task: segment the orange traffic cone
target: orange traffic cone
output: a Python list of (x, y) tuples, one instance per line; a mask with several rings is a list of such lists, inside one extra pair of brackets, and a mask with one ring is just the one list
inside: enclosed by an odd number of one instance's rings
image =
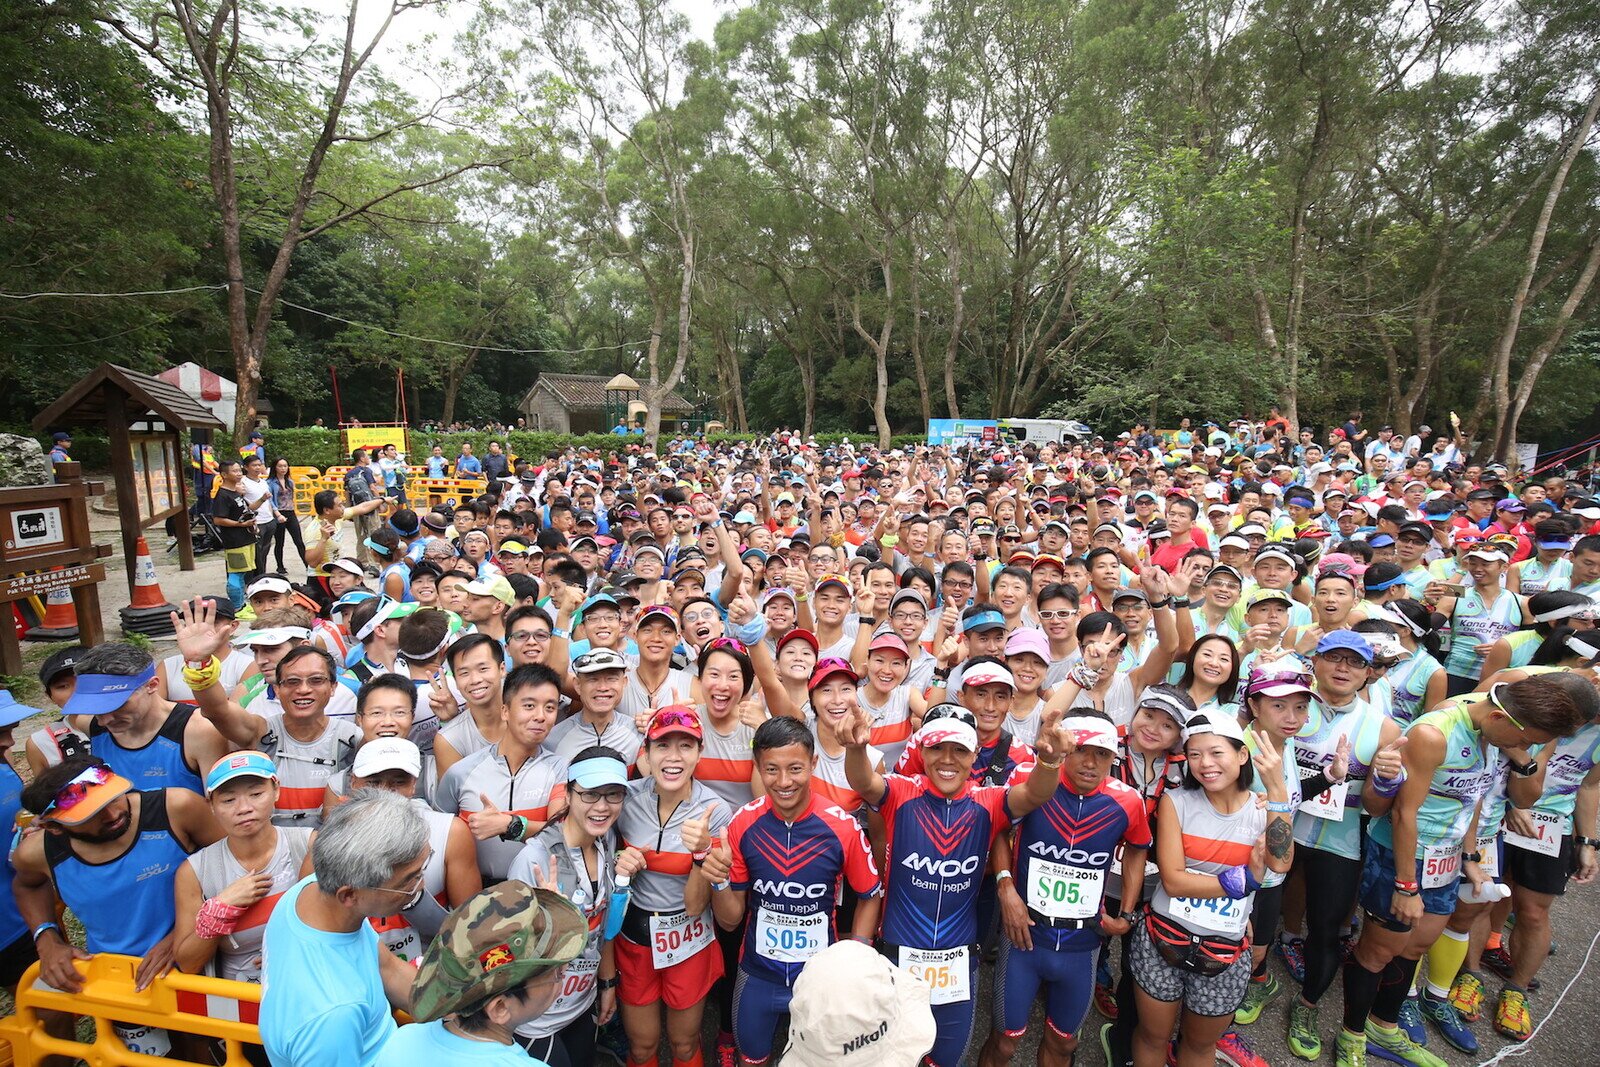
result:
[(149, 636), (165, 635), (174, 633), (169, 614), (177, 609), (174, 604), (167, 602), (158, 582), (152, 556), (144, 536), (137, 539), (134, 567), (134, 587), (130, 606), (119, 612), (124, 633), (137, 632)]
[(38, 626), (29, 629), (25, 636), (32, 640), (61, 640), (76, 639), (79, 635), (79, 624), (77, 619), (70, 588), (63, 588), (49, 592), (46, 597), (46, 613)]

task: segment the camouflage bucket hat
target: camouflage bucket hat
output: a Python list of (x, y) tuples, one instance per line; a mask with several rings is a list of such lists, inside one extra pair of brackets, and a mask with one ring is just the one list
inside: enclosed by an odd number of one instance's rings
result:
[(413, 1017), (423, 1023), (468, 1010), (554, 967), (571, 961), (583, 951), (589, 934), (588, 922), (577, 907), (558, 893), (509, 880), (475, 895), (449, 915), (423, 957), (413, 984)]

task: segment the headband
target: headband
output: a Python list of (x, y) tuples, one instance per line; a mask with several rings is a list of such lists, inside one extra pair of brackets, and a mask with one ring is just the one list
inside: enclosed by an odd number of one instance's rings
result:
[(391, 550), (387, 547), (375, 542), (371, 537), (363, 539), (363, 545), (381, 556), (387, 557), (391, 554)]

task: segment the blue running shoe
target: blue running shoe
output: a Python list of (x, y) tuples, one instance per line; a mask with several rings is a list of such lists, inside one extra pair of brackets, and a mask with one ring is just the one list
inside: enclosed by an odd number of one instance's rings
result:
[(1478, 1042), (1471, 1030), (1461, 1017), (1449, 999), (1437, 999), (1424, 992), (1416, 1001), (1418, 1011), (1423, 1017), (1432, 1022), (1441, 1035), (1448, 1043), (1461, 1052), (1470, 1054), (1478, 1052)]

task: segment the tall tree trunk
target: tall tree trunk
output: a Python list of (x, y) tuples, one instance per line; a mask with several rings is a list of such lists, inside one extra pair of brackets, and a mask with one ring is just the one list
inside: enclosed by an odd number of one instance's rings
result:
[(1503, 420), (1505, 424), (1504, 436), (1506, 443), (1498, 454), (1508, 461), (1514, 458), (1514, 452), (1520, 418), (1531, 398), (1535, 384), (1547, 361), (1559, 348), (1570, 330), (1575, 313), (1591, 294), (1597, 271), (1600, 271), (1600, 235), (1591, 242), (1587, 260), (1581, 273), (1560, 309), (1554, 323), (1529, 358), (1521, 374), (1509, 415)]
[(952, 420), (960, 417), (959, 404), (955, 384), (955, 363), (965, 318), (964, 292), (961, 281), (962, 251), (954, 223), (953, 210), (947, 225), (947, 260), (949, 264), (952, 316), (945, 348), (943, 368), (943, 381), (949, 416)]
[(927, 425), (931, 420), (931, 403), (928, 377), (923, 354), (923, 334), (922, 311), (920, 299), (920, 283), (922, 250), (920, 240), (913, 238), (911, 264), (909, 276), (910, 298), (910, 347), (918, 387), (920, 408), (923, 425)]
[(1507, 313), (1505, 324), (1493, 355), (1492, 366), (1492, 388), (1496, 417), (1493, 451), (1495, 457), (1504, 463), (1515, 443), (1509, 428), (1510, 402), (1510, 365), (1528, 295), (1535, 277), (1551, 219), (1572, 165), (1583, 150), (1600, 109), (1600, 88), (1596, 88), (1589, 101), (1588, 106), (1554, 175), (1530, 237), (1522, 276)]

